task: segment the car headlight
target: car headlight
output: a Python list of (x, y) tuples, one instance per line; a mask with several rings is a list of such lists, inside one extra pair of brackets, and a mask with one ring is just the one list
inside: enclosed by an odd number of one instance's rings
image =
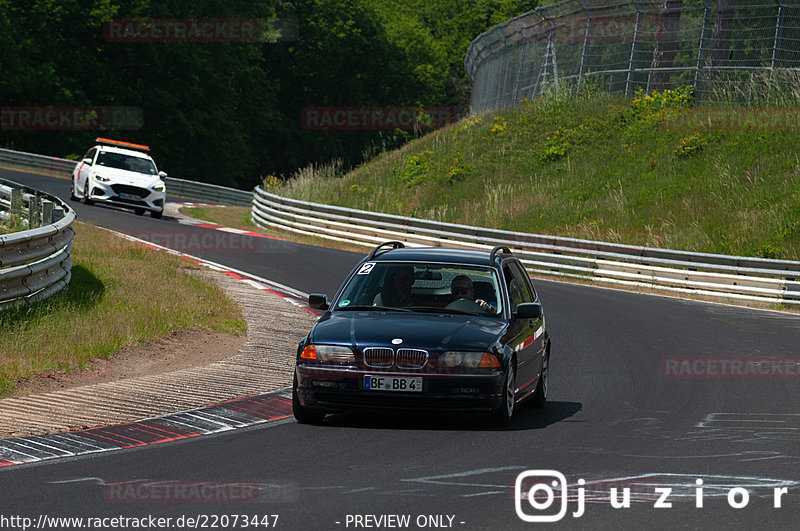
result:
[(93, 176), (96, 181), (103, 182), (109, 182), (110, 180), (111, 179), (97, 174), (94, 174)]
[(164, 184), (158, 184), (154, 186), (153, 185), (153, 190), (157, 191), (158, 192), (165, 192), (165, 188), (166, 189)]
[(454, 351), (448, 351), (440, 356), (439, 365), (443, 368), (454, 369), (461, 368), (465, 369), (484, 368), (496, 368), (500, 366), (499, 361), (497, 357), (488, 352)]
[(355, 364), (355, 358), (352, 349), (346, 346), (322, 345), (309, 344), (303, 350), (300, 357), (306, 360), (315, 360), (321, 363), (325, 363), (345, 365), (350, 365)]

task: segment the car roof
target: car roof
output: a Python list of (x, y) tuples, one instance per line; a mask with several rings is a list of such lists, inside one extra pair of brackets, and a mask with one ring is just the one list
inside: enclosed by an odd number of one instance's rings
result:
[(135, 157), (142, 158), (149, 160), (154, 160), (149, 155), (140, 151), (117, 147), (104, 144), (98, 144), (93, 146), (103, 152), (110, 152), (122, 154)]
[[(489, 264), (490, 252), (478, 250), (432, 247), (425, 247), (421, 248), (404, 248), (380, 250), (368, 261), (381, 262), (394, 262), (398, 261), (435, 263), (440, 262), (487, 266), (496, 264)], [(497, 259), (508, 254), (496, 254)]]

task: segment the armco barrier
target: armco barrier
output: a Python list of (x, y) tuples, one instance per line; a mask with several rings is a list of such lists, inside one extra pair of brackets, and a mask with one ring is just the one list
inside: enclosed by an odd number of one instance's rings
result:
[(76, 162), (70, 160), (47, 156), (4, 149), (0, 149), (0, 165), (8, 166), (47, 172), (65, 176), (70, 176), (75, 166)]
[[(253, 201), (251, 192), (205, 183), (167, 177), (165, 181), (168, 195), (216, 204), (247, 206)], [(0, 149), (0, 165), (46, 172), (68, 177), (72, 175), (76, 162), (70, 160), (4, 149)]]
[(0, 235), (0, 311), (47, 298), (67, 286), (71, 278), (73, 238), (72, 224), (76, 216), (72, 209), (56, 197), (29, 189), (17, 183), (0, 179), (0, 211), (4, 220), (12, 220), (27, 224), (28, 229)]
[(167, 177), (165, 181), (167, 188), (168, 194), (192, 199), (200, 201), (206, 201), (215, 204), (221, 204), (239, 206), (249, 206), (252, 202), (252, 193), (245, 191), (212, 184), (191, 181)]
[(498, 244), (512, 247), (530, 273), (572, 278), (589, 279), (603, 283), (696, 294), (722, 300), (749, 300), (800, 305), (800, 262), (688, 252), (523, 233), (431, 221), (401, 216), (382, 214), (289, 199), (256, 188), (253, 197), (252, 218), (258, 225), (370, 247), (387, 240), (401, 240), (412, 246), (446, 246), (480, 249), (489, 249)]

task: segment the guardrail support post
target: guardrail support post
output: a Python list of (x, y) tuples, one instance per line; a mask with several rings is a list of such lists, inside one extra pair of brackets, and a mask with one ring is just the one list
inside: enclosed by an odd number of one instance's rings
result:
[(48, 225), (54, 222), (53, 215), (54, 205), (51, 201), (47, 200), (42, 200), (42, 225)]
[(41, 201), (39, 197), (34, 196), (29, 199), (29, 229), (41, 227)]
[(10, 214), (13, 216), (22, 216), (23, 195), (23, 191), (18, 188), (12, 188), (11, 192), (10, 207)]

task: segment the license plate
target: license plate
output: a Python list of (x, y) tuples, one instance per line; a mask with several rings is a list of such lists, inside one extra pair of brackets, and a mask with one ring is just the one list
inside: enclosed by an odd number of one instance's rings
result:
[(141, 199), (140, 196), (132, 194), (122, 193), (120, 193), (119, 196), (122, 199), (128, 200), (137, 201)]
[(409, 392), (422, 392), (422, 377), (392, 377), (384, 376), (366, 375), (364, 378), (364, 386), (365, 390), (395, 391)]

